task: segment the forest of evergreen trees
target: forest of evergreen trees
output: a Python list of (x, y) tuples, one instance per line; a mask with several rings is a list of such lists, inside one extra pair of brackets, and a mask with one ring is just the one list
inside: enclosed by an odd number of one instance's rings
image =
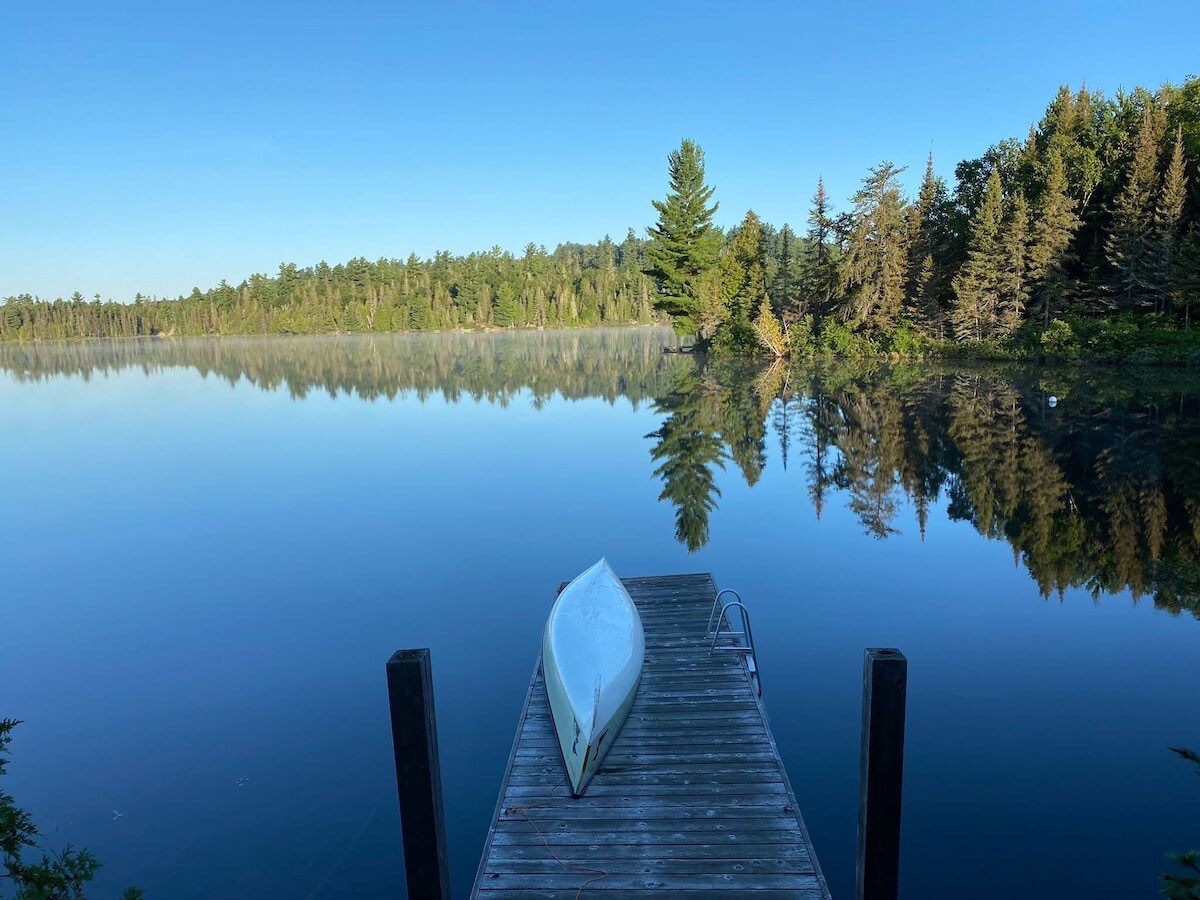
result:
[(886, 161), (872, 168), (846, 210), (837, 213), (819, 180), (803, 233), (770, 226), (749, 211), (739, 226), (724, 234), (712, 225), (714, 188), (705, 182), (703, 151), (687, 139), (669, 158), (670, 193), (654, 206), (659, 214), (646, 255), (660, 289), (658, 301), (680, 330), (718, 348), (742, 351), (761, 348), (778, 356), (823, 352), (842, 355), (888, 352), (906, 356), (960, 348), (982, 355), (1051, 355), (1200, 363), (1200, 340), (1190, 329), (1200, 300), (1200, 81), (1192, 77), (1182, 85), (1122, 92), (1111, 98), (1086, 90), (1061, 89), (1025, 139), (1000, 141), (979, 158), (957, 164), (953, 189), (936, 174), (930, 157), (916, 198), (905, 197), (898, 181), (902, 169)]
[(1025, 138), (1000, 141), (978, 158), (957, 164), (953, 188), (936, 175), (931, 158), (916, 197), (905, 197), (898, 178), (904, 170), (886, 161), (872, 169), (846, 209), (838, 212), (819, 180), (805, 228), (773, 227), (750, 212), (728, 232), (713, 225), (714, 188), (705, 183), (703, 150), (687, 139), (670, 157), (670, 190), (645, 241), (630, 230), (624, 241), (560, 245), (552, 252), (530, 244), (519, 258), (500, 249), (458, 257), (444, 251), (429, 259), (355, 259), (339, 266), (282, 264), (278, 272), (168, 300), (137, 297), (129, 304), (75, 296), (48, 302), (28, 295), (7, 298), (0, 308), (0, 340), (159, 335), (389, 332), (530, 326), (565, 327), (671, 321), (705, 348), (779, 355), (921, 355), (932, 352), (1200, 363), (1200, 331), (1191, 328), (1200, 298), (1200, 77), (1181, 84), (1105, 95), (1062, 87)]
[(323, 262), (306, 269), (284, 263), (274, 277), (256, 274), (234, 287), (226, 283), (170, 301), (136, 297), (132, 303), (102, 302), (98, 295), (89, 301), (80, 295), (48, 302), (25, 295), (8, 298), (0, 308), (0, 339), (32, 340), (171, 335), (378, 333), (522, 326), (567, 327), (661, 322), (666, 318), (653, 309), (655, 285), (643, 271), (645, 243), (630, 232), (619, 245), (606, 238), (595, 244), (562, 244), (552, 253), (530, 243), (519, 258), (498, 248), (461, 257), (441, 251), (430, 260), (370, 260), (359, 258), (333, 267)]

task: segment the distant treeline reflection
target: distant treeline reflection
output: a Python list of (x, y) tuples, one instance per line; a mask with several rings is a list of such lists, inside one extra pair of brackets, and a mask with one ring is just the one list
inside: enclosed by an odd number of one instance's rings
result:
[(150, 374), (169, 368), (188, 368), (235, 384), (243, 380), (266, 391), (284, 388), (297, 400), (316, 392), (355, 396), (369, 400), (412, 394), (423, 400), (436, 395), (454, 402), (464, 398), (507, 404), (518, 392), (527, 391), (538, 406), (557, 394), (568, 399), (598, 397), (613, 402), (622, 396), (637, 404), (669, 392), (674, 371), (689, 367), (690, 360), (661, 350), (676, 342), (669, 328), (641, 328), (358, 336), (136, 338), (66, 342), (0, 343), (0, 368), (19, 380), (35, 381), (65, 375), (88, 379), (134, 368)]
[(135, 339), (0, 344), (0, 369), (19, 382), (67, 376), (89, 379), (132, 369), (149, 373), (185, 367), (235, 384), (244, 381), (265, 390), (284, 389), (297, 400), (317, 392), (374, 400), (408, 395), (509, 404), (522, 393), (537, 407), (557, 396), (653, 403), (663, 422), (650, 436), (654, 474), (676, 512), (676, 537), (694, 551), (709, 541), (709, 518), (720, 500), (717, 471), (733, 463), (751, 487), (760, 480), (773, 440), (789, 477), (803, 477), (812, 508), (819, 518), (828, 502), (844, 502), (868, 533), (883, 540), (911, 522), (923, 536), (929, 517), (943, 503), (950, 519), (969, 522), (984, 536), (1007, 541), (1046, 597), (1079, 586), (1098, 596), (1127, 590), (1171, 612), (1200, 611), (1200, 379), (1180, 372), (1075, 372), (1007, 367), (946, 368), (845, 362), (771, 366), (661, 352), (675, 338), (665, 328), (338, 337)]
[(759, 480), (767, 458), (767, 440), (777, 440), (783, 466), (801, 470), (817, 517), (831, 497), (842, 497), (869, 534), (882, 539), (899, 531), (898, 512), (907, 504), (923, 537), (932, 506), (943, 496), (950, 519), (970, 522), (983, 536), (1007, 540), (1045, 596), (1079, 586), (1097, 596), (1129, 589), (1135, 598), (1151, 593), (1158, 608), (1200, 616), (1200, 383), (1184, 375), (1038, 372), (1014, 369), (931, 370), (927, 367), (866, 368), (845, 363), (799, 368), (712, 364), (677, 373), (674, 388), (656, 402), (664, 423), (650, 437), (664, 498), (677, 507), (677, 538), (694, 551), (709, 540), (709, 516), (719, 497), (714, 470), (732, 460), (751, 487)]

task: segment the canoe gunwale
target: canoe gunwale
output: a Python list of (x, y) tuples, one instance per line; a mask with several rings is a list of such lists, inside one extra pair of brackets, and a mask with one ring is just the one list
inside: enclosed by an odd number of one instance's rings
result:
[[(543, 632), (541, 659), (544, 685), (553, 730), (574, 799), (583, 797), (626, 722), (641, 684), (646, 652), (644, 627), (636, 602), (604, 556), (558, 591)], [(593, 685), (591, 697), (587, 697), (585, 685)]]
[[(641, 675), (618, 711), (610, 721), (620, 720), (620, 724), (613, 738), (602, 748), (597, 751), (594, 768), (591, 773), (587, 774), (578, 791), (572, 786), (571, 794), (574, 800), (583, 798), (591, 782), (600, 772), (604, 762), (611, 750), (619, 741), (632, 706), (636, 700), (640, 689)], [(562, 753), (562, 744), (558, 742), (559, 755), (568, 774), (566, 777), (569, 781), (569, 768), (566, 760)], [(588, 758), (593, 746), (589, 743), (585, 753), (583, 772), (587, 773)], [(612, 724), (601, 730), (599, 741), (606, 735)]]

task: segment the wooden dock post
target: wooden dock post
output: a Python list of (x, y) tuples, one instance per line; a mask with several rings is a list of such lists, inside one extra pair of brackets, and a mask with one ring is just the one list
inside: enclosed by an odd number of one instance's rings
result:
[(856, 898), (860, 900), (897, 900), (898, 882), (907, 672), (907, 660), (899, 650), (868, 648), (864, 656)]
[(388, 661), (386, 667), (408, 896), (414, 898), (439, 898), (447, 900), (451, 897), (430, 656), (429, 648), (396, 651)]

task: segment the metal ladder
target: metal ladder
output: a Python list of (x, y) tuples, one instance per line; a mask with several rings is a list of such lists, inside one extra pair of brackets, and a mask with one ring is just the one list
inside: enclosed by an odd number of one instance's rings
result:
[[(732, 652), (741, 654), (745, 657), (748, 672), (754, 680), (758, 696), (762, 697), (762, 684), (756, 654), (749, 613), (739, 594), (733, 589), (724, 589), (717, 593), (709, 618), (706, 634), (711, 636), (710, 652)], [(729, 616), (729, 610), (737, 608), (741, 621), (741, 630), (736, 630)], [(726, 595), (732, 595), (734, 599), (722, 603), (722, 598)]]

